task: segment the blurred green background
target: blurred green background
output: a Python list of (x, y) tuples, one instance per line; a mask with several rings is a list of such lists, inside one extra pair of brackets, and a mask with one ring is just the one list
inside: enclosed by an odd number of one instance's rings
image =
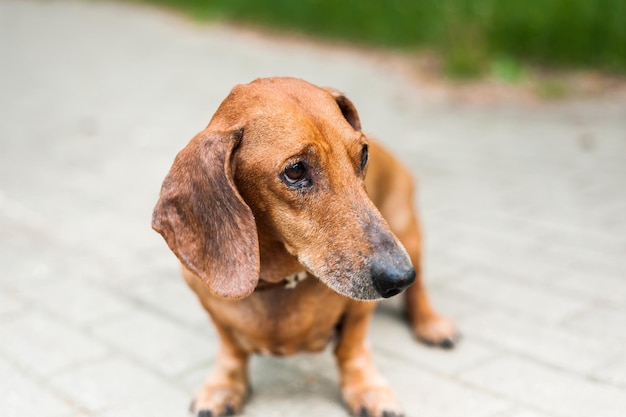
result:
[(411, 51), (426, 49), (435, 50), (441, 56), (443, 71), (454, 78), (473, 77), (496, 71), (500, 77), (513, 79), (518, 76), (520, 66), (528, 64), (552, 68), (595, 68), (616, 73), (626, 73), (626, 0), (364, 0), (138, 0), (144, 2), (168, 6), (185, 12), (197, 19), (214, 19), (248, 23), (300, 32), (324, 38), (344, 40), (360, 44)]

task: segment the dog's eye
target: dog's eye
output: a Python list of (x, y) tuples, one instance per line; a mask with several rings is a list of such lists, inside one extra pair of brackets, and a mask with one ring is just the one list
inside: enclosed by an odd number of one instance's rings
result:
[(361, 157), (361, 170), (362, 172), (365, 168), (367, 164), (369, 156), (368, 153), (368, 145), (366, 144), (364, 145), (363, 145)]
[(299, 162), (285, 168), (284, 173), (284, 178), (288, 184), (296, 184), (304, 178), (306, 173), (306, 169), (303, 163)]

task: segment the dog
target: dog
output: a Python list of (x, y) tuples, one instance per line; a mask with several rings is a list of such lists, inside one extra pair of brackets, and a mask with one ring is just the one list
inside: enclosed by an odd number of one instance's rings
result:
[(455, 344), (458, 334), (452, 322), (433, 311), (423, 284), (420, 268), (421, 244), (420, 230), (413, 205), (413, 182), (406, 168), (362, 132), (359, 116), (353, 103), (337, 90), (318, 87), (296, 78), (267, 78), (234, 87), (203, 131), (196, 135), (178, 155), (165, 179), (152, 217), (152, 227), (161, 234), (182, 265), (182, 275), (210, 316), (219, 334), (219, 347), (213, 371), (192, 402), (192, 412), (199, 417), (238, 414), (248, 393), (247, 363), (250, 354), (288, 355), (303, 351), (321, 351), (334, 339), (343, 398), (350, 411), (358, 416), (387, 417), (404, 415), (398, 400), (373, 363), (365, 340), (368, 324), (377, 299), (392, 297), (406, 289), (405, 310), (416, 337), (424, 342), (449, 348)]

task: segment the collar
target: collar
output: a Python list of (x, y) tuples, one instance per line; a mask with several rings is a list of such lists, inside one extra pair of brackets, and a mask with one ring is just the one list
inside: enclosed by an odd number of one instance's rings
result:
[(274, 283), (265, 281), (260, 279), (258, 284), (256, 288), (255, 287), (255, 292), (262, 291), (271, 290), (280, 288), (289, 289), (295, 289), (299, 283), (308, 277), (307, 271), (300, 271), (296, 273), (286, 277), (282, 280)]

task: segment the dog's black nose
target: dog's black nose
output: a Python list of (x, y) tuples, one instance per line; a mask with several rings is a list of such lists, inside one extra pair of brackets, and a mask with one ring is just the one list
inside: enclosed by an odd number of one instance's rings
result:
[(414, 268), (410, 264), (407, 266), (400, 266), (389, 264), (385, 262), (374, 262), (371, 268), (372, 279), (375, 288), (382, 297), (387, 298), (397, 295), (409, 286), (415, 281), (416, 273)]

